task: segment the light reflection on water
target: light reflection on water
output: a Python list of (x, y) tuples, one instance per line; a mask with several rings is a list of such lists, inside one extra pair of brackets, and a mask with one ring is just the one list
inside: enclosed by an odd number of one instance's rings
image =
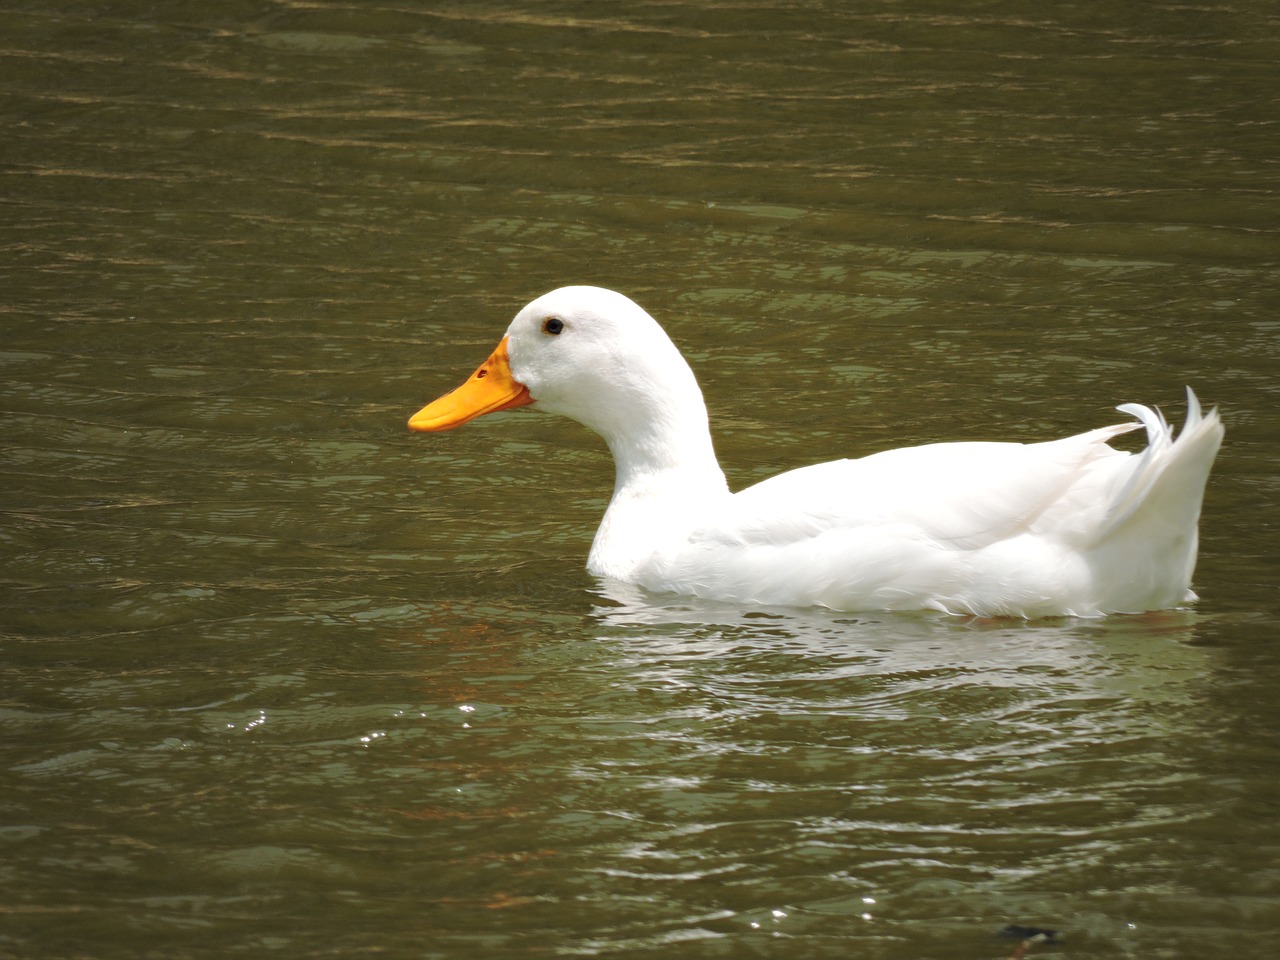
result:
[[(667, 882), (703, 885), (697, 927), (719, 933), (782, 923), (781, 910), (791, 931), (844, 936), (872, 899), (881, 936), (910, 938), (925, 923), (940, 937), (973, 936), (962, 921), (948, 923), (960, 903), (975, 916), (1061, 915), (1064, 889), (1091, 889), (1095, 905), (1087, 921), (1099, 936), (1115, 936), (1129, 920), (1103, 906), (1116, 896), (1113, 864), (1151, 855), (1154, 834), (1171, 843), (1221, 813), (1221, 797), (1186, 771), (1184, 750), (1215, 731), (1220, 720), (1196, 710), (1212, 656), (1192, 642), (1198, 618), (1190, 612), (1106, 622), (1023, 625), (963, 623), (936, 617), (858, 617), (741, 610), (615, 594), (595, 614), (603, 628), (598, 659), (575, 643), (575, 671), (590, 675), (571, 733), (592, 747), (563, 745), (571, 780), (593, 783), (614, 816), (626, 817), (642, 840), (595, 850), (594, 869), (638, 894)], [(640, 944), (691, 934), (686, 917), (657, 933), (633, 934)]]

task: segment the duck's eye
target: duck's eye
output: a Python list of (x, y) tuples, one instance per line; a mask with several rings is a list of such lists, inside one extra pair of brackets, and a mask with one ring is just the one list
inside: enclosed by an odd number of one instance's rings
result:
[(563, 330), (565, 325), (563, 321), (556, 317), (552, 317), (545, 320), (542, 326), (542, 331), (547, 334), (552, 335), (559, 335)]

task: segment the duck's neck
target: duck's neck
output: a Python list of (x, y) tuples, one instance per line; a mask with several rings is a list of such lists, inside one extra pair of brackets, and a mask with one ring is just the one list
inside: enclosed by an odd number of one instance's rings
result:
[(615, 497), (622, 490), (665, 487), (672, 484), (689, 484), (695, 489), (724, 490), (726, 482), (715, 454), (704, 409), (700, 408), (695, 415), (694, 411), (681, 411), (680, 419), (665, 418), (649, 421), (625, 434), (604, 437), (614, 458), (616, 468)]
[(615, 460), (616, 473), (614, 493), (592, 547), (588, 568), (598, 575), (628, 579), (636, 569), (674, 543), (681, 543), (713, 506), (729, 495), (727, 482), (715, 456), (705, 409), (699, 393), (695, 404), (687, 396), (683, 402), (650, 409), (643, 418), (634, 418), (621, 430), (602, 432)]

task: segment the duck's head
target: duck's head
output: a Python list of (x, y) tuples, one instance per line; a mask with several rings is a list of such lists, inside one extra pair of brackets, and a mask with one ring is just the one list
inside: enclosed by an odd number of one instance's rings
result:
[(660, 326), (642, 308), (622, 294), (598, 287), (573, 286), (557, 289), (530, 302), (515, 317), (494, 352), (463, 385), (427, 405), (408, 421), (412, 431), (441, 431), (451, 429), (482, 415), (534, 403), (541, 409), (567, 416), (610, 438), (622, 432), (647, 432), (672, 416), (671, 410), (692, 408), (706, 418), (701, 393), (686, 363)]

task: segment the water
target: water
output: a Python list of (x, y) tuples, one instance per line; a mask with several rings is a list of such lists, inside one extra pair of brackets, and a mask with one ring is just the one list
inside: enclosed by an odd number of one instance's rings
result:
[[(1276, 423), (1280, 24), (1269, 4), (647, 4), (143, 3), (10, 4), (4, 42), (3, 248), (2, 769), (0, 956), (783, 957), (1007, 957), (1017, 944), (995, 936), (1010, 921), (1064, 930), (1058, 957), (1264, 957), (1280, 921)], [(1116, 402), (1158, 403), (1176, 420), (1186, 382), (1223, 410), (1229, 433), (1206, 500), (1195, 610), (1085, 622), (975, 623), (939, 617), (754, 611), (616, 592), (581, 570), (613, 477), (603, 445), (572, 424), (518, 411), (437, 438), (407, 435), (406, 416), (471, 372), (524, 301), (563, 282), (598, 282), (632, 294), (671, 330), (703, 382), (724, 467), (735, 487), (802, 463), (945, 438), (1045, 439), (1113, 421)]]

